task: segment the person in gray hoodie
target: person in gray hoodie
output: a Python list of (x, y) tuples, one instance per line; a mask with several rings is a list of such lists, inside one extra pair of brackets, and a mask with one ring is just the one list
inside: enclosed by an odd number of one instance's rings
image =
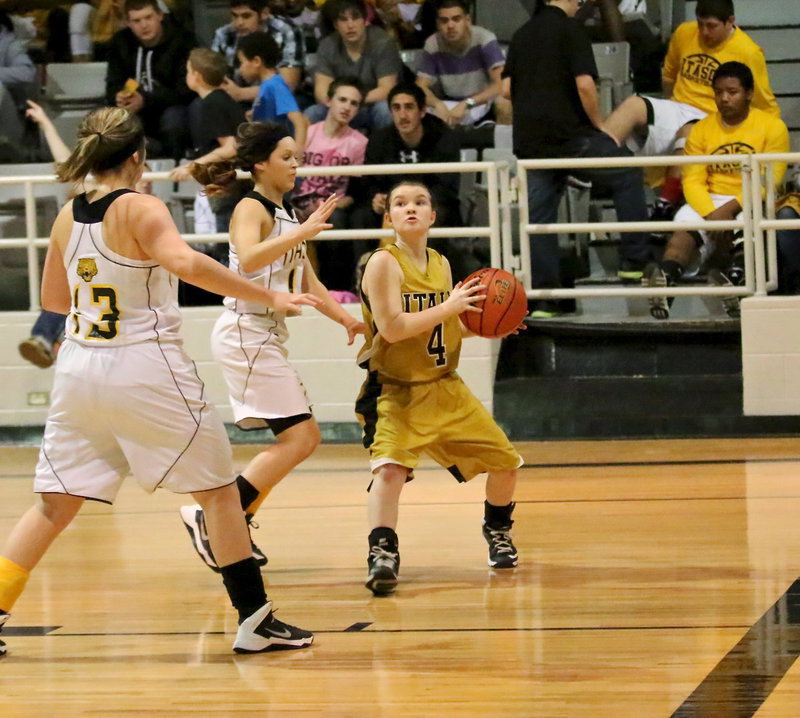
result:
[(19, 109), (32, 92), (35, 75), (35, 68), (23, 45), (15, 36), (11, 19), (5, 11), (0, 10), (0, 159), (15, 159), (11, 150), (19, 146), (24, 134), (23, 116)]

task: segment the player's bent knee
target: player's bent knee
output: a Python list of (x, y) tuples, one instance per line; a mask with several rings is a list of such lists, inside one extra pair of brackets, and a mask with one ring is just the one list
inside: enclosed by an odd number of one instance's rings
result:
[(388, 484), (399, 484), (402, 486), (407, 480), (409, 472), (409, 468), (396, 464), (386, 464), (379, 467), (374, 473), (374, 479)]

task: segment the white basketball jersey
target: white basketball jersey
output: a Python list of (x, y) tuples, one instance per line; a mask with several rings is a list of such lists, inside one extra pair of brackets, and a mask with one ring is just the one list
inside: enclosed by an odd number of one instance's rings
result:
[[(231, 243), (229, 253), (229, 265), (230, 269), (247, 278), (260, 282), (267, 288), (283, 292), (298, 293), (302, 291), (303, 269), (306, 253), (306, 243), (302, 242), (269, 265), (249, 273), (244, 272), (241, 268), (235, 246)], [(274, 334), (282, 343), (289, 336), (285, 324), (285, 314), (273, 311), (264, 304), (226, 297), (224, 303), (227, 308), (239, 314), (248, 314), (261, 315), (265, 320), (265, 329)], [(254, 190), (244, 196), (259, 201), (274, 219), (273, 229), (265, 239), (276, 237), (297, 227), (299, 223), (291, 206), (281, 207)]]
[(131, 190), (124, 189), (113, 192), (94, 202), (89, 203), (84, 193), (73, 200), (73, 227), (64, 257), (71, 297), (71, 311), (65, 326), (65, 337), (87, 346), (119, 346), (151, 341), (180, 342), (179, 330), (181, 322), (177, 299), (178, 282), (168, 271), (151, 260), (138, 260), (125, 257), (109, 249), (103, 238), (103, 217), (114, 200)]

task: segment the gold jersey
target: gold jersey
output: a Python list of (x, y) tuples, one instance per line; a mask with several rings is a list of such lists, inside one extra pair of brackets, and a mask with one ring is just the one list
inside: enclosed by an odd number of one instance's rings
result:
[[(710, 194), (735, 196), (742, 205), (741, 166), (737, 163), (725, 162), (723, 156), (733, 154), (770, 153), (789, 153), (790, 145), (788, 130), (783, 121), (751, 107), (747, 118), (740, 124), (732, 127), (725, 125), (717, 112), (694, 124), (687, 139), (685, 150), (686, 155), (721, 155), (721, 162), (709, 165), (686, 165), (683, 170), (683, 188), (686, 201), (703, 217), (715, 210)], [(780, 185), (787, 167), (786, 163), (774, 163), (774, 177), (776, 186)]]
[(748, 66), (753, 73), (755, 84), (752, 106), (780, 118), (780, 110), (769, 83), (765, 57), (762, 49), (745, 33), (738, 26), (728, 39), (715, 48), (708, 48), (701, 44), (697, 22), (683, 22), (673, 33), (663, 67), (662, 76), (664, 81), (673, 84), (672, 100), (691, 105), (710, 114), (717, 111), (712, 84), (714, 74), (721, 64), (731, 61), (738, 61)]
[[(362, 309), (364, 322), (366, 326), (365, 343), (358, 355), (359, 365), (371, 372), (377, 372), (379, 381), (401, 384), (419, 384), (435, 381), (453, 372), (457, 367), (460, 355), (462, 334), (460, 321), (457, 316), (452, 316), (424, 333), (393, 343), (387, 342), (378, 332), (372, 314), (368, 298), (362, 290)], [(442, 303), (448, 298), (452, 287), (443, 257), (433, 249), (427, 248), (427, 270), (423, 273), (414, 264), (411, 257), (402, 249), (393, 243), (376, 251), (389, 251), (397, 261), (403, 271), (402, 293), (403, 311), (410, 313), (418, 312)]]

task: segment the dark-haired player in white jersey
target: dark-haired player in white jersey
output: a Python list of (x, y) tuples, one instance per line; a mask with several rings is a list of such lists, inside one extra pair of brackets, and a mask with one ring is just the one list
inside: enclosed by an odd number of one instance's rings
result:
[[(237, 155), (233, 162), (199, 166), (193, 176), (204, 184), (209, 193), (221, 192), (234, 180), (237, 166), (251, 172), (255, 186), (235, 207), (230, 226), (230, 268), (270, 288), (288, 292), (308, 292), (320, 299), (319, 311), (346, 328), (348, 344), (352, 344), (356, 335), (365, 331), (363, 323), (346, 312), (319, 281), (306, 255), (306, 241), (332, 226), (326, 222), (337, 205), (337, 195), (330, 196), (301, 225), (283, 196), (294, 188), (298, 164), (295, 141), (282, 124), (254, 122), (240, 126), (237, 139)], [(237, 427), (247, 430), (269, 428), (278, 440), (252, 459), (237, 479), (242, 507), (249, 521), (271, 489), (314, 450), (322, 439), (302, 382), (289, 362), (285, 342), (288, 337), (284, 312), (271, 309), (262, 302), (229, 298), (212, 334), (212, 351), (223, 370)], [(216, 570), (218, 562), (204, 538), (204, 512), (200, 506), (184, 506), (180, 513), (199, 555), (209, 567)], [(262, 565), (267, 562), (263, 553), (253, 544), (253, 554)]]
[(144, 167), (144, 135), (140, 121), (122, 108), (103, 108), (88, 115), (81, 125), (77, 146), (57, 171), (62, 182), (77, 182), (92, 173), (96, 187), (64, 206), (53, 226), (42, 282), (42, 305), (49, 310), (68, 314), (64, 343), (58, 357), (52, 399), (33, 486), (40, 499), (16, 524), (0, 555), (0, 628), (22, 591), (30, 573), (59, 533), (70, 523), (87, 499), (112, 504), (125, 476), (131, 472), (147, 492), (163, 487), (178, 493), (191, 493), (204, 509), (209, 540), (217, 556), (224, 583), (240, 621), (234, 651), (259, 652), (275, 648), (301, 648), (312, 643), (313, 635), (275, 619), (250, 544), (232, 473), (231, 452), (222, 421), (206, 400), (203, 383), (181, 344), (176, 276), (214, 292), (270, 305), (277, 311), (298, 311), (301, 304), (317, 304), (316, 298), (273, 291), (239, 276), (191, 248), (181, 239), (165, 205), (159, 199), (133, 191)]

